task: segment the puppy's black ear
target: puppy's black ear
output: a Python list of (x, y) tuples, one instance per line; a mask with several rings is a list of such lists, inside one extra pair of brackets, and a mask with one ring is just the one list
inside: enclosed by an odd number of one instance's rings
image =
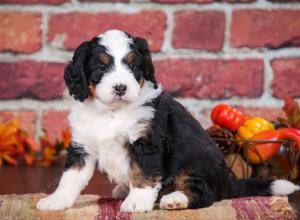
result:
[(72, 60), (69, 65), (65, 68), (64, 76), (65, 82), (69, 90), (69, 94), (74, 97), (75, 100), (78, 100), (82, 102), (87, 98), (89, 94), (88, 87), (88, 82), (85, 71), (85, 63), (90, 46), (90, 41), (85, 41), (87, 42), (84, 42), (80, 45), (78, 47), (75, 51)]
[(143, 60), (143, 76), (145, 80), (150, 81), (154, 84), (154, 88), (157, 88), (157, 82), (154, 75), (155, 70), (152, 62), (151, 53), (147, 42), (145, 39), (137, 37), (137, 38), (134, 39), (134, 43), (136, 47), (136, 48), (142, 56)]

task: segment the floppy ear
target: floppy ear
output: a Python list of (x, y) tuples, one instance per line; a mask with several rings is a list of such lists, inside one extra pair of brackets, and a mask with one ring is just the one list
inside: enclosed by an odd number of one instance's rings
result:
[(157, 82), (154, 75), (155, 70), (152, 62), (151, 53), (147, 42), (145, 39), (137, 37), (137, 38), (134, 39), (134, 43), (137, 49), (140, 53), (142, 55), (143, 63), (143, 76), (145, 80), (150, 81), (154, 84), (154, 88), (157, 88)]
[(65, 82), (69, 90), (69, 94), (74, 97), (75, 100), (78, 100), (82, 102), (87, 98), (89, 94), (88, 85), (88, 81), (86, 76), (85, 69), (86, 69), (84, 64), (90, 47), (90, 41), (86, 41), (81, 44), (75, 51), (73, 58), (69, 65), (65, 68), (64, 77)]

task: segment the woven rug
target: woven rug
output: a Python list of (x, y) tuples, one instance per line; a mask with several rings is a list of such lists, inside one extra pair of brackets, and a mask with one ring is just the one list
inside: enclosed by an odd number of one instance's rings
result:
[(96, 195), (81, 195), (73, 208), (62, 211), (50, 212), (38, 211), (34, 208), (38, 200), (46, 195), (44, 194), (32, 194), (18, 195), (10, 194), (8, 195), (0, 195), (0, 220), (32, 220), (36, 219), (43, 220), (48, 220), (52, 219), (59, 220), (109, 220), (144, 220), (142, 219), (153, 220), (159, 219), (166, 220), (173, 220), (177, 219), (184, 220), (236, 220), (253, 220), (272, 219), (281, 220), (296, 219), (294, 210), (289, 206), (287, 197), (253, 197), (225, 200), (217, 202), (212, 206), (207, 208), (191, 210), (172, 211), (168, 211), (156, 209), (148, 213), (135, 213), (133, 214), (120, 212), (119, 208), (122, 201), (105, 197), (100, 197)]

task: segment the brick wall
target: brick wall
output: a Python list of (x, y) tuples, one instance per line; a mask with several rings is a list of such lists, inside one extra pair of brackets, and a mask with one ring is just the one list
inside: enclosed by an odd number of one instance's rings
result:
[(81, 42), (110, 28), (119, 28), (148, 39), (153, 53), (157, 76), (166, 89), (178, 95), (180, 101), (192, 111), (196, 112), (198, 118), (206, 127), (209, 123), (209, 109), (217, 103), (224, 102), (241, 106), (248, 113), (263, 115), (270, 118), (282, 113), (279, 109), (282, 104), (280, 97), (287, 95), (300, 98), (300, 3), (293, 0), (222, 0), (218, 1), (210, 0), (93, 0), (0, 0), (0, 115), (5, 121), (15, 117), (19, 117), (23, 127), (38, 138), (46, 127), (52, 139), (57, 138), (63, 128), (67, 127), (66, 115), (69, 107), (68, 103), (60, 98), (65, 87), (62, 78), (64, 66), (71, 58), (73, 49)]

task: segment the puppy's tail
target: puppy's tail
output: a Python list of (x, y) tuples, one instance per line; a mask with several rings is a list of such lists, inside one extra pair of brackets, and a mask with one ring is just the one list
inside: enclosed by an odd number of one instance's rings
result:
[(289, 181), (281, 179), (276, 180), (272, 180), (250, 179), (243, 179), (241, 180), (236, 180), (237, 191), (234, 193), (234, 197), (238, 197), (257, 196), (279, 196), (288, 195), (293, 193), (296, 191), (300, 190), (300, 186), (296, 185)]

